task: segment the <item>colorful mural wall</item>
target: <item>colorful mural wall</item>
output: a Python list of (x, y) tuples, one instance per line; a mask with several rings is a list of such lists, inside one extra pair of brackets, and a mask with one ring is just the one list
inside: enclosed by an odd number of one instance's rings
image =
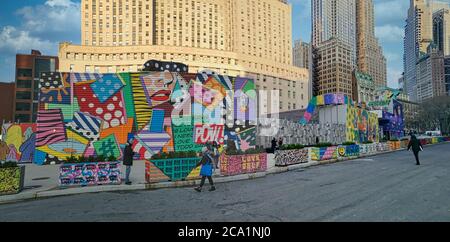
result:
[(36, 124), (4, 124), (2, 128), (2, 141), (0, 141), (0, 160), (15, 161), (21, 163), (29, 163), (33, 161), (35, 151), (36, 133), (35, 135), (36, 128)]
[(347, 109), (346, 128), (347, 128), (346, 135), (346, 139), (353, 142), (362, 143), (367, 141), (378, 142), (379, 140), (379, 123), (377, 114), (373, 113), (361, 108), (355, 107), (351, 105), (347, 105)]
[(315, 147), (311, 148), (311, 159), (314, 161), (319, 161), (326, 160), (337, 159), (338, 155), (338, 147), (334, 146), (330, 147), (319, 147), (321, 148)]
[(267, 154), (263, 153), (264, 154), (258, 154), (238, 155), (228, 156), (224, 155), (220, 157), (220, 171), (221, 175), (227, 176), (231, 176), (241, 174), (251, 173), (262, 172), (267, 170)]
[(290, 165), (303, 163), (307, 163), (309, 158), (309, 154), (308, 149), (299, 149), (295, 150), (277, 150), (275, 153), (275, 161), (276, 166), (286, 166)]
[(382, 118), (380, 122), (380, 126), (381, 126), (384, 133), (389, 134), (390, 138), (401, 138), (404, 134), (404, 127), (405, 129), (404, 118), (403, 105), (399, 102), (396, 100), (392, 100), (392, 112), (384, 111), (382, 113)]
[(347, 96), (343, 94), (325, 94), (323, 95), (315, 96), (311, 99), (309, 103), (306, 111), (300, 121), (300, 124), (306, 125), (310, 122), (312, 118), (314, 113), (318, 107), (326, 105), (345, 105), (345, 104), (354, 106), (354, 102)]
[(206, 143), (215, 141), (221, 144), (232, 142), (241, 151), (256, 147), (256, 109), (257, 97), (253, 80), (241, 77), (237, 78), (213, 74), (192, 74), (176, 72), (162, 71), (158, 72), (124, 73), (116, 74), (66, 73), (42, 73), (40, 81), (40, 108), (37, 114), (37, 123), (29, 125), (7, 125), (3, 127), (6, 140), (0, 144), (0, 158), (4, 160), (31, 161), (39, 165), (60, 162), (71, 156), (114, 156), (118, 158), (122, 157), (122, 150), (129, 137), (133, 137), (133, 149), (137, 154), (136, 159), (149, 159), (153, 155), (161, 152), (200, 151)]
[(366, 108), (359, 107), (347, 96), (343, 94), (323, 94), (325, 95), (316, 96), (312, 98), (304, 115), (300, 121), (300, 125), (307, 125), (311, 120), (318, 107), (322, 106), (345, 105), (346, 107), (346, 115), (345, 113), (346, 121), (345, 123), (346, 127), (346, 141), (361, 143), (368, 141), (379, 142), (379, 123), (377, 114), (369, 112)]
[(62, 165), (60, 168), (60, 186), (86, 185), (95, 185), (99, 184), (104, 185), (121, 184), (121, 168), (120, 170), (121, 165), (120, 162), (102, 162), (100, 163), (91, 163), (69, 164)]

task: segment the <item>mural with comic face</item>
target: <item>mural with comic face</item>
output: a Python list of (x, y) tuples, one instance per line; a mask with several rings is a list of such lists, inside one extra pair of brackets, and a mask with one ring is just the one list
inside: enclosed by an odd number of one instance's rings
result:
[[(42, 73), (40, 82), (41, 86), (40, 107), (35, 125), (5, 125), (2, 129), (6, 134), (6, 142), (0, 143), (0, 158), (14, 158), (19, 161), (32, 161), (40, 165), (60, 162), (71, 156), (114, 156), (120, 160), (123, 150), (129, 136), (133, 137), (132, 146), (138, 159), (150, 159), (153, 155), (161, 152), (200, 151), (206, 143), (215, 141), (220, 144), (234, 143), (238, 149), (245, 150), (256, 147), (256, 94), (253, 80), (246, 78), (237, 78), (219, 75), (214, 73), (190, 73), (161, 71), (159, 72), (146, 72), (113, 74), (85, 73)], [(65, 182), (89, 183), (87, 179), (75, 181), (71, 178)], [(164, 169), (153, 164), (153, 169)]]

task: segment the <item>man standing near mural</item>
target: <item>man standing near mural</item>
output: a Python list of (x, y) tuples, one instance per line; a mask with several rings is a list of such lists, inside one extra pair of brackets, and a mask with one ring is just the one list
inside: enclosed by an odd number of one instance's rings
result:
[(211, 187), (208, 191), (214, 191), (216, 190), (212, 180), (213, 166), (213, 159), (211, 155), (211, 150), (210, 150), (206, 147), (204, 147), (201, 154), (202, 158), (200, 162), (195, 166), (197, 167), (201, 165), (202, 165), (200, 172), (201, 177), (202, 175), (200, 186), (194, 189), (197, 191), (200, 193), (207, 177)]
[(124, 150), (123, 161), (123, 165), (126, 166), (126, 172), (125, 183), (126, 185), (130, 185), (132, 184), (129, 179), (130, 174), (131, 170), (131, 166), (133, 165), (133, 159), (134, 153), (132, 149), (132, 140), (129, 140), (126, 145), (125, 149)]
[(274, 154), (276, 149), (277, 145), (277, 142), (275, 138), (276, 137), (274, 137), (271, 142), (271, 150)]
[(414, 154), (416, 161), (416, 165), (420, 165), (419, 158), (419, 152), (424, 150), (423, 149), (423, 148), (419, 141), (415, 135), (412, 135), (408, 147), (408, 152), (412, 147), (412, 150)]

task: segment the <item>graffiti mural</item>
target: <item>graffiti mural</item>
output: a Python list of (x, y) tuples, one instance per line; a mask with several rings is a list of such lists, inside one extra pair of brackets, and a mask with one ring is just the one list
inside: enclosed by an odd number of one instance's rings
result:
[(326, 94), (322, 95), (316, 96), (311, 99), (305, 112), (299, 123), (304, 126), (308, 125), (317, 109), (323, 106), (332, 106), (341, 105), (345, 106), (345, 111), (346, 141), (361, 143), (369, 141), (375, 142), (379, 142), (379, 123), (377, 114), (371, 112), (366, 108), (357, 106), (351, 99), (351, 98), (343, 94)]
[(298, 150), (279, 150), (275, 152), (275, 157), (276, 165), (279, 166), (286, 166), (295, 164), (306, 163), (308, 162), (308, 156), (309, 154), (308, 149), (300, 149)]
[(248, 155), (238, 155), (228, 156), (224, 155), (220, 157), (220, 169), (221, 175), (229, 176), (241, 174), (252, 173), (266, 171), (267, 167), (267, 154), (250, 154)]
[(315, 161), (329, 160), (333, 159), (337, 159), (338, 155), (338, 147), (332, 146), (334, 147), (327, 147), (315, 148), (317, 147), (311, 148), (311, 159)]
[(347, 141), (355, 142), (359, 143), (368, 142), (366, 141), (378, 142), (379, 138), (379, 127), (377, 114), (373, 113), (361, 108), (352, 106), (347, 104), (347, 114), (346, 123), (347, 130), (346, 135)]
[(109, 184), (121, 184), (120, 168), (121, 166), (120, 162), (101, 162), (99, 163), (91, 163), (69, 164), (62, 165), (60, 168), (60, 185), (64, 186), (83, 185), (95, 185), (100, 184), (104, 185)]
[(340, 157), (346, 157), (359, 156), (360, 154), (360, 145), (348, 145), (344, 146), (338, 146), (338, 153)]
[[(7, 124), (2, 127), (4, 138), (0, 145), (0, 158), (25, 162), (33, 162), (40, 165), (62, 162), (72, 156), (78, 157), (85, 156), (114, 156), (120, 160), (124, 147), (130, 134), (134, 137), (132, 147), (138, 159), (150, 159), (153, 155), (163, 152), (173, 152), (200, 151), (206, 143), (215, 141), (221, 144), (234, 143), (238, 149), (243, 151), (256, 147), (256, 113), (257, 97), (253, 80), (241, 77), (230, 77), (216, 74), (176, 72), (166, 70), (153, 72), (97, 74), (99, 73), (41, 73), (39, 107), (36, 124), (24, 125)], [(169, 175), (166, 166), (152, 164), (151, 169), (162, 176), (174, 179), (183, 179), (190, 174), (192, 167), (188, 165), (183, 172), (177, 175)]]
[(373, 154), (376, 153), (377, 149), (377, 144), (375, 143), (371, 143), (373, 144), (361, 144), (360, 147), (360, 154), (365, 155)]

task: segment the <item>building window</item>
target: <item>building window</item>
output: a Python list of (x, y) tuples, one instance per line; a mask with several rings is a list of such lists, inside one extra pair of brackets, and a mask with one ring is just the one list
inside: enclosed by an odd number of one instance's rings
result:
[(18, 69), (17, 74), (18, 77), (32, 77), (32, 69)]
[(16, 111), (30, 111), (31, 106), (30, 103), (25, 103), (19, 102), (17, 103), (16, 104)]
[(16, 92), (16, 99), (23, 99), (27, 100), (31, 99), (31, 92), (27, 91), (20, 91)]
[(32, 81), (30, 80), (17, 80), (17, 84), (16, 82), (17, 88), (31, 88), (32, 86)]

